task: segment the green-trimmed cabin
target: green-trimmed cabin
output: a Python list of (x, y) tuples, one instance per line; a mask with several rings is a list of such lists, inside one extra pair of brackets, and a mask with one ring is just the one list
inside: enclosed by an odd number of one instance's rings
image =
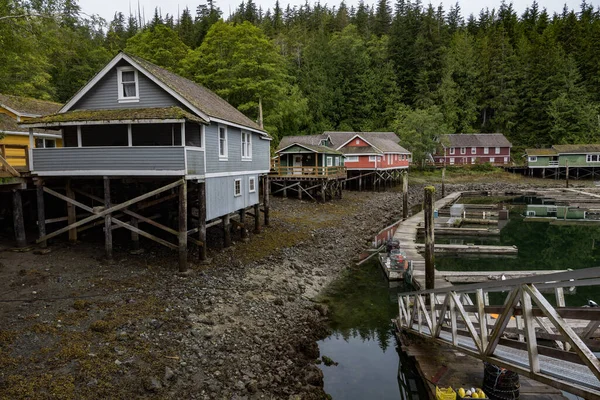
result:
[(530, 217), (554, 218), (561, 219), (586, 219), (588, 210), (576, 207), (556, 205), (527, 205), (525, 216)]

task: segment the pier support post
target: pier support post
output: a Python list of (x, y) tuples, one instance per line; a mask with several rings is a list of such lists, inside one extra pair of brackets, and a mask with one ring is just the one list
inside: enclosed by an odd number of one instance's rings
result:
[(240, 223), (242, 224), (240, 227), (240, 238), (243, 242), (248, 240), (248, 231), (245, 225), (245, 220), (246, 210), (242, 208), (239, 212)]
[(259, 234), (261, 232), (260, 223), (260, 206), (258, 203), (254, 205), (254, 223), (255, 227), (254, 228), (254, 232), (255, 234)]
[(178, 238), (179, 250), (178, 248), (179, 256), (179, 272), (186, 272), (188, 268), (187, 267), (187, 219), (188, 215), (187, 210), (187, 180), (184, 179), (182, 184), (179, 187), (179, 227)]
[(24, 217), (23, 212), (21, 190), (13, 190), (12, 194), (13, 206), (13, 217), (15, 236), (17, 244), (17, 247), (21, 248), (26, 246), (27, 243), (26, 238), (24, 223)]
[(435, 287), (434, 249), (434, 217), (433, 212), (435, 193), (435, 188), (432, 186), (428, 186), (424, 188), (424, 206), (425, 228), (425, 269), (426, 289), (434, 289)]
[[(139, 235), (140, 234), (134, 231), (131, 231), (132, 249), (134, 251), (136, 251), (140, 249)], [(131, 226), (137, 229), (138, 229), (138, 219), (135, 217), (131, 216), (130, 222)], [(132, 208), (135, 210), (134, 206)]]
[(284, 180), (283, 183), (284, 184), (283, 191), (283, 198), (287, 198), (287, 180)]
[[(105, 253), (107, 260), (112, 260), (112, 252), (113, 248), (112, 241), (112, 219), (110, 213), (105, 216)], [(104, 176), (104, 203), (105, 209), (111, 208), (110, 180), (108, 176)]]
[(569, 164), (567, 159), (566, 162), (566, 188), (569, 188)]
[(361, 192), (362, 190), (362, 176), (359, 176), (358, 181), (358, 191)]
[(405, 172), (402, 177), (402, 186), (403, 208), (403, 219), (409, 218), (408, 217), (408, 174), (409, 173)]
[(199, 235), (198, 239), (203, 244), (199, 250), (199, 259), (202, 261), (206, 261), (207, 257), (206, 226), (206, 202), (205, 197), (206, 191), (205, 186), (205, 182), (198, 182), (198, 200)]
[(224, 242), (224, 248), (230, 247), (231, 245), (231, 232), (230, 217), (228, 213), (227, 215), (223, 216), (222, 221), (223, 228)]
[(443, 199), (445, 196), (445, 179), (446, 167), (444, 166), (442, 170), (442, 174), (441, 191), (441, 195)]
[(299, 200), (302, 200), (302, 186), (301, 182), (298, 182), (297, 189), (297, 195)]
[(263, 178), (263, 197), (264, 219), (264, 225), (268, 227), (270, 223), (269, 212), (270, 203), (269, 198), (269, 181), (268, 176), (265, 175)]
[[(45, 208), (44, 201), (43, 180), (39, 179), (35, 181), (36, 186), (37, 204), (37, 212), (38, 226), (39, 238), (46, 236), (45, 221)], [(47, 241), (45, 240), (40, 243), (41, 248), (47, 248)]]
[[(67, 202), (67, 215), (68, 225), (74, 224), (76, 221), (76, 209), (74, 204)], [(67, 179), (66, 188), (66, 194), (70, 199), (75, 200), (75, 195), (72, 189), (71, 184), (71, 179)], [(77, 228), (69, 229), (68, 235), (70, 243), (75, 243), (77, 240)]]

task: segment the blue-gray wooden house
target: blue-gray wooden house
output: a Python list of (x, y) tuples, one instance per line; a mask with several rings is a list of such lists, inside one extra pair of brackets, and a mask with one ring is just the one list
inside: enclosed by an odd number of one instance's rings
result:
[(205, 221), (214, 220), (259, 204), (259, 177), (269, 172), (271, 138), (264, 129), (207, 88), (138, 57), (121, 52), (67, 102), (57, 114), (29, 120), (23, 125), (31, 129), (38, 128), (58, 130), (63, 138), (64, 148), (33, 148), (29, 155), (32, 175), (41, 179), (61, 177), (107, 177), (117, 180), (124, 178), (180, 179), (184, 182), (204, 183), (205, 198)]

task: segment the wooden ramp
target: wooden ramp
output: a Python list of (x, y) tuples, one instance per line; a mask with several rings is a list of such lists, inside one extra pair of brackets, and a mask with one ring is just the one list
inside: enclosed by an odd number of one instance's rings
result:
[[(500, 255), (518, 255), (518, 250), (516, 246), (506, 246), (484, 245), (473, 245), (451, 244), (435, 244), (434, 250), (436, 254), (474, 254), (483, 255), (487, 254)], [(415, 244), (415, 246), (419, 252), (425, 252), (425, 244)]]

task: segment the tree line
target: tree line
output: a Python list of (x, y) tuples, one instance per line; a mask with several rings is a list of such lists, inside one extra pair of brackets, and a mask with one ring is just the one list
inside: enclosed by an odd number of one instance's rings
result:
[(337, 7), (318, 4), (283, 8), (277, 0), (273, 9), (262, 10), (251, 0), (244, 0), (226, 20), (214, 0), (198, 6), (194, 12), (186, 8), (177, 16), (161, 16), (157, 9), (148, 22), (137, 11), (126, 15), (118, 11), (111, 22), (83, 14), (75, 0), (0, 0), (0, 92), (55, 100), (65, 102), (120, 50), (135, 54), (209, 87), (251, 118), (257, 120), (259, 99), (263, 104), (265, 127), (277, 140), (286, 135), (311, 134), (329, 130), (360, 131), (396, 131), (418, 160), (430, 149), (436, 136), (445, 133), (502, 132), (518, 147), (541, 147), (555, 144), (599, 142), (600, 136), (600, 11), (584, 1), (578, 10), (565, 9), (551, 15), (535, 1), (519, 16), (510, 3), (464, 18), (458, 4), (446, 9), (409, 0), (383, 1), (370, 5), (361, 1), (357, 7), (347, 7), (343, 1)]

